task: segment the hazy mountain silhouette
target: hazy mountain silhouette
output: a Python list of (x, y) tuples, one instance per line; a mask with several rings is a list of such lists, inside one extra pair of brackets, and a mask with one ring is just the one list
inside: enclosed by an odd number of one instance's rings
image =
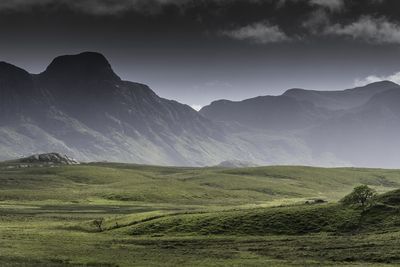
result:
[(371, 97), (369, 101), (362, 106), (349, 110), (345, 113), (335, 118), (329, 120), (317, 126), (305, 134), (304, 138), (315, 153), (319, 153), (328, 151), (336, 155), (340, 155), (343, 160), (359, 166), (376, 166), (396, 168), (400, 167), (400, 155), (399, 151), (400, 145), (400, 139), (398, 138), (400, 130), (400, 88), (395, 88), (377, 94)]
[(235, 122), (246, 126), (251, 127), (276, 131), (301, 129), (306, 128), (325, 119), (330, 115), (330, 111), (317, 107), (311, 102), (300, 100), (283, 95), (281, 96), (262, 96), (238, 102), (224, 100), (216, 101), (201, 109), (200, 113), (204, 116), (213, 120), (223, 122)]
[(313, 160), (324, 157), (327, 162), (330, 158), (340, 166), (340, 161), (345, 164), (363, 166), (400, 167), (400, 140), (397, 136), (400, 131), (400, 86), (392, 82), (384, 81), (361, 87), (339, 91), (315, 91), (299, 89), (290, 89), (281, 96), (269, 97), (259, 97), (238, 102), (222, 100), (214, 102), (200, 111), (204, 116), (217, 121), (242, 125), (256, 129), (262, 129), (286, 135), (291, 132), (300, 140), (305, 141), (305, 148), (310, 149)]
[(381, 82), (358, 88), (333, 92), (324, 92), (293, 89), (280, 96), (262, 96), (238, 102), (223, 100), (217, 101), (197, 112), (186, 105), (159, 97), (146, 85), (121, 80), (103, 55), (91, 52), (55, 58), (43, 73), (31, 74), (8, 63), (0, 62), (0, 160), (54, 151), (71, 156), (82, 161), (104, 160), (153, 164), (184, 165), (215, 165), (226, 160), (251, 162), (255, 164), (364, 165), (394, 166), (399, 160), (397, 149), (400, 145), (396, 136), (400, 129), (400, 109), (398, 105), (400, 98), (400, 85), (388, 82)]
[(336, 110), (341, 110), (353, 108), (364, 104), (368, 102), (372, 96), (378, 93), (384, 92), (391, 89), (396, 89), (400, 88), (400, 86), (392, 82), (388, 81), (379, 82), (370, 84), (366, 86), (349, 89), (341, 91), (321, 91), (298, 89), (291, 89), (285, 92), (284, 96), (292, 97), (298, 100), (312, 102), (315, 106), (322, 107), (327, 109)]

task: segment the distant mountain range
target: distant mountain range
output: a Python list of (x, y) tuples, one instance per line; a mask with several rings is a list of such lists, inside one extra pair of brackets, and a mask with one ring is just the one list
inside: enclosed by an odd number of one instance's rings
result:
[(399, 136), (400, 130), (400, 86), (392, 82), (384, 81), (361, 87), (339, 91), (315, 91), (299, 89), (290, 89), (280, 96), (264, 96), (237, 102), (222, 100), (214, 102), (210, 105), (203, 108), (199, 113), (206, 117), (221, 123), (237, 125), (243, 125), (248, 129), (254, 129), (287, 135), (291, 133), (303, 142), (308, 151), (307, 156), (311, 156), (312, 160), (331, 158), (333, 165), (342, 163), (354, 166), (400, 167), (400, 140)]
[(114, 72), (105, 57), (99, 53), (88, 52), (77, 55), (62, 56), (55, 59), (43, 73), (36, 75), (7, 63), (0, 62), (0, 161), (38, 153), (55, 152), (69, 155), (81, 161), (114, 161), (166, 165), (198, 166), (215, 165), (224, 161), (251, 162), (258, 165), (273, 164), (296, 164), (329, 166), (346, 165), (392, 167), (400, 167), (400, 142), (398, 136), (400, 128), (400, 86), (390, 82), (375, 83), (364, 87), (332, 92), (292, 89), (279, 96), (264, 96), (237, 102), (222, 100), (216, 101), (197, 112), (186, 105), (159, 97), (146, 85), (121, 80)]

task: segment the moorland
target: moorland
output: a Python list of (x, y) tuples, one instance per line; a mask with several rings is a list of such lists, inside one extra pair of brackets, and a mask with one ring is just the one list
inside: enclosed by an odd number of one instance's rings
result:
[[(400, 170), (348, 168), (322, 168), (291, 166), (277, 166), (246, 168), (223, 168), (219, 167), (197, 168), (164, 167), (111, 163), (94, 163), (75, 165), (22, 165), (10, 162), (0, 163), (0, 261), (2, 266), (276, 266), (394, 266), (400, 263)], [(375, 203), (368, 208), (344, 205), (339, 201), (361, 183), (379, 192)]]

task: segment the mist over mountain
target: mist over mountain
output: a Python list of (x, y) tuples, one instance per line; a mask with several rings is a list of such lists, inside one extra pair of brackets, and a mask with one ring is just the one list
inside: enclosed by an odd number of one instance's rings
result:
[(381, 82), (358, 88), (332, 92), (292, 89), (280, 96), (263, 96), (238, 102), (224, 100), (216, 101), (197, 112), (187, 105), (161, 98), (146, 85), (122, 80), (113, 70), (107, 59), (99, 53), (86, 52), (76, 55), (62, 56), (54, 59), (44, 72), (37, 74), (30, 74), (24, 70), (4, 62), (0, 62), (0, 159), (4, 160), (38, 153), (57, 152), (69, 155), (81, 161), (113, 161), (168, 165), (196, 166), (215, 165), (224, 161), (241, 161), (256, 164), (296, 164), (334, 166), (341, 165), (386, 166), (399, 166), (400, 158), (396, 150), (400, 144), (396, 135), (400, 129), (400, 86), (390, 82)]
[(309, 151), (313, 160), (319, 158), (328, 159), (332, 157), (333, 166), (341, 161), (344, 165), (375, 167), (399, 167), (400, 157), (398, 151), (400, 147), (400, 142), (397, 136), (400, 129), (400, 86), (392, 82), (384, 81), (357, 88), (340, 91), (315, 91), (300, 89), (290, 89), (280, 96), (264, 96), (237, 102), (222, 100), (216, 101), (200, 110), (201, 114), (208, 118), (225, 123), (232, 123), (236, 125), (243, 125), (256, 131), (260, 129), (284, 136), (292, 135), (305, 142), (305, 146)]
[(311, 102), (316, 106), (324, 108), (331, 110), (344, 110), (348, 109), (355, 108), (362, 105), (367, 103), (373, 96), (379, 93), (384, 92), (391, 89), (396, 89), (400, 88), (400, 86), (392, 82), (388, 81), (382, 81), (384, 82), (373, 83), (363, 87), (359, 87), (345, 90), (341, 91), (319, 91), (299, 89), (291, 89), (285, 92), (283, 96), (289, 96), (301, 101), (307, 101)]

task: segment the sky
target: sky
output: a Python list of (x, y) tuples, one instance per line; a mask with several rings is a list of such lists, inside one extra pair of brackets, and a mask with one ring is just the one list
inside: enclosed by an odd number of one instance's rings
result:
[(278, 95), (291, 88), (301, 88), (317, 90), (332, 90), (345, 89), (387, 79), (400, 83), (400, 1), (395, 0), (116, 0), (1, 0), (0, 5), (0, 61), (5, 61), (23, 68), (32, 73), (41, 73), (55, 56), (91, 51), (101, 52), (108, 58), (116, 73), (124, 79), (147, 84), (160, 96), (178, 101), (198, 108), (218, 99), (240, 100), (261, 95)]

